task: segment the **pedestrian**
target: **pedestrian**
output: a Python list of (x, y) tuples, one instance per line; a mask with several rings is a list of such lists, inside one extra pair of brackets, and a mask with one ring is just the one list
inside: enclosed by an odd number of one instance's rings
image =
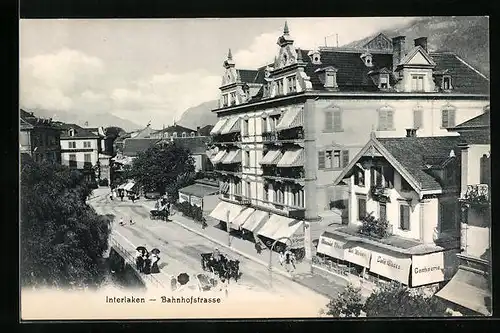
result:
[(123, 218), (120, 218), (120, 220), (119, 224), (122, 226), (124, 226), (124, 222)]
[(283, 251), (280, 251), (279, 256), (279, 263), (282, 267), (285, 261), (285, 256)]
[(133, 219), (130, 219), (129, 223), (131, 224), (129, 225), (133, 225), (136, 223), (131, 220)]
[(153, 274), (160, 273), (160, 271), (158, 265), (158, 264), (160, 257), (154, 253), (153, 253), (151, 257), (151, 273)]
[(137, 251), (136, 256), (136, 266), (138, 271), (141, 272), (143, 271), (143, 263), (144, 265), (143, 255), (141, 251)]
[(289, 272), (293, 272), (295, 269), (295, 257), (293, 253), (288, 249), (287, 249), (284, 254), (285, 258), (286, 270)]
[(262, 246), (259, 240), (257, 238), (255, 241), (255, 248), (257, 252), (257, 254), (261, 254), (262, 252)]

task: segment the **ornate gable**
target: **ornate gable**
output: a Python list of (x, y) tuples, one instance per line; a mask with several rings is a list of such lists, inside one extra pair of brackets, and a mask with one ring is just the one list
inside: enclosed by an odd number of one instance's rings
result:
[(280, 47), (280, 50), (278, 56), (275, 61), (274, 69), (278, 69), (297, 63), (298, 57), (297, 51), (293, 45), (294, 40), (290, 37), (288, 26), (286, 21), (283, 32), (283, 35), (279, 37), (277, 43)]
[(376, 50), (391, 50), (392, 48), (392, 41), (382, 33), (381, 33), (375, 37), (368, 42), (364, 45), (363, 44), (363, 48), (367, 49)]

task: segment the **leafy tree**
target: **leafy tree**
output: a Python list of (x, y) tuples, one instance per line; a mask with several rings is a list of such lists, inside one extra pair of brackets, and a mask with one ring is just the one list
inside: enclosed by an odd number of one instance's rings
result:
[(126, 133), (126, 131), (119, 127), (113, 126), (111, 126), (104, 129), (105, 136), (115, 139), (120, 135)]
[(43, 286), (72, 287), (85, 286), (91, 287), (98, 285), (103, 277), (99, 272), (102, 255), (108, 247), (108, 238), (110, 231), (108, 220), (98, 214), (85, 202), (92, 190), (85, 181), (81, 173), (61, 165), (46, 163), (37, 163), (28, 156), (23, 155), (21, 162), (21, 216), (20, 220), (21, 242), (21, 260), (20, 267), (22, 286)]
[(361, 289), (355, 287), (351, 284), (348, 284), (344, 290), (336, 298), (331, 300), (327, 305), (327, 310), (326, 315), (337, 317), (359, 317), (364, 305), (362, 300)]
[(194, 160), (189, 150), (180, 147), (174, 143), (162, 145), (154, 145), (147, 150), (139, 153), (137, 157), (133, 160), (131, 167), (125, 171), (125, 178), (131, 178), (143, 186), (144, 190), (158, 192), (165, 195), (167, 189), (173, 193), (178, 186), (189, 181), (186, 181), (194, 176)]
[(365, 303), (364, 310), (366, 313), (367, 317), (441, 317), (446, 316), (446, 307), (442, 301), (435, 297), (429, 297), (424, 295), (417, 289), (412, 289), (394, 282), (383, 286), (368, 297)]

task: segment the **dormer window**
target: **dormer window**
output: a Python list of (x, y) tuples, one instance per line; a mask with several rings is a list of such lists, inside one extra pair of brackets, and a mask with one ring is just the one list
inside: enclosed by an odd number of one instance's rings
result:
[(191, 137), (195, 137), (195, 132), (191, 132)]
[(313, 64), (317, 64), (315, 65), (321, 64), (321, 55), (319, 51), (317, 50), (312, 50), (314, 51), (310, 51), (308, 54)]
[(231, 105), (236, 105), (236, 92), (232, 92), (231, 95)]
[(295, 76), (291, 76), (287, 78), (288, 93), (292, 93), (297, 91), (296, 82), (296, 78)]
[(73, 128), (72, 128), (68, 130), (68, 136), (73, 137), (75, 134), (75, 132)]
[(176, 138), (177, 136), (177, 132), (173, 132), (172, 135), (173, 138)]
[(184, 138), (188, 137), (187, 136), (186, 132), (182, 132), (182, 137)]
[(389, 82), (389, 75), (387, 74), (380, 74), (379, 89), (388, 89), (390, 87)]
[(229, 105), (228, 102), (228, 94), (224, 94), (223, 97), (223, 107), (227, 107)]
[(450, 90), (452, 89), (451, 80), (451, 76), (447, 75), (444, 75), (442, 79), (442, 90)]
[(365, 66), (370, 67), (374, 66), (373, 65), (372, 60), (372, 55), (369, 53), (363, 53), (360, 57), (363, 61), (365, 65)]

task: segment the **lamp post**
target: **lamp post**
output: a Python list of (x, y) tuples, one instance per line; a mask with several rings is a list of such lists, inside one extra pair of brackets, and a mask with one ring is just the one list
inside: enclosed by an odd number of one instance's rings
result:
[(289, 241), (291, 246), (292, 242), (290, 238), (285, 236), (286, 237), (281, 237), (275, 240), (272, 245), (270, 249), (269, 263), (268, 270), (269, 268), (270, 280), (270, 285), (271, 289), (273, 285), (272, 282), (272, 255), (275, 244), (281, 240), (285, 239)]
[(228, 238), (228, 245), (230, 248), (231, 244), (230, 229), (230, 212), (229, 210), (227, 211), (226, 226)]

